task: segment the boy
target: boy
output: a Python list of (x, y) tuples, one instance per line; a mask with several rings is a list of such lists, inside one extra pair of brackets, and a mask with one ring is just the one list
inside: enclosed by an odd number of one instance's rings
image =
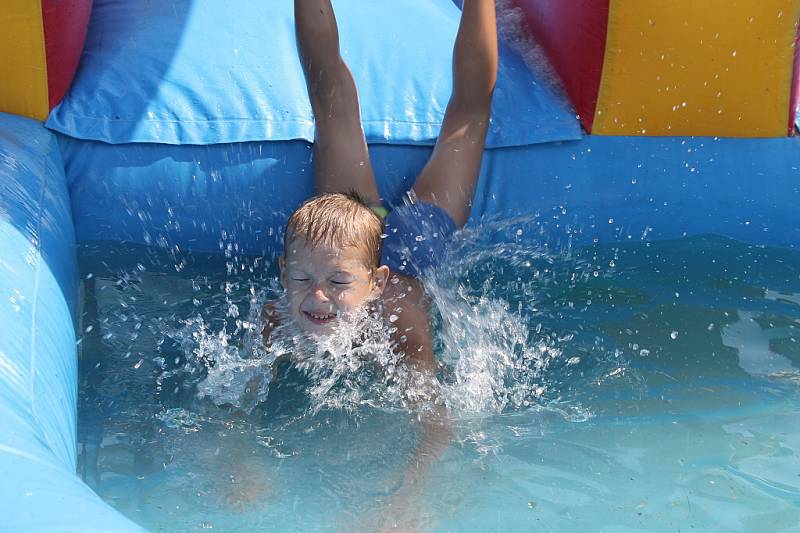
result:
[[(497, 68), (497, 41), (494, 0), (465, 0), (454, 50), (453, 67), (453, 90), (434, 152), (408, 194), (407, 203), (388, 213), (382, 208), (361, 123), (357, 92), (352, 75), (339, 53), (338, 29), (330, 0), (294, 0), (297, 40), (315, 120), (314, 163), (317, 196), (304, 204), (289, 218), (284, 243), (284, 255), (280, 258), (281, 282), (286, 290), (290, 317), (301, 330), (312, 335), (331, 332), (338, 319), (374, 300), (382, 300), (385, 315), (394, 315), (394, 342), (410, 365), (431, 372), (435, 369), (430, 327), (422, 286), (416, 278), (435, 264), (446, 238), (467, 221), (480, 168)], [(271, 305), (263, 308), (265, 344), (278, 319)], [(381, 233), (386, 236), (381, 255)]]
[[(281, 282), (286, 291), (289, 317), (299, 329), (313, 337), (334, 332), (338, 320), (368, 305), (381, 310), (392, 324), (394, 344), (409, 366), (433, 376), (435, 369), (430, 323), (423, 289), (417, 278), (434, 265), (447, 237), (467, 222), (483, 153), (497, 68), (497, 42), (494, 0), (465, 0), (454, 50), (454, 84), (438, 140), (431, 157), (408, 194), (406, 203), (388, 213), (382, 208), (361, 124), (357, 92), (353, 79), (339, 52), (338, 31), (330, 0), (294, 0), (298, 46), (316, 124), (314, 147), (315, 186), (319, 195), (304, 203), (288, 220), (284, 243), (284, 255), (280, 258)], [(425, 418), (418, 453), (406, 469), (400, 488), (383, 509), (383, 525), (412, 527), (413, 501), (430, 467), (450, 441), (448, 427)], [(264, 343), (268, 344), (279, 319), (274, 307), (268, 303), (262, 310)], [(382, 233), (387, 235), (381, 247)]]

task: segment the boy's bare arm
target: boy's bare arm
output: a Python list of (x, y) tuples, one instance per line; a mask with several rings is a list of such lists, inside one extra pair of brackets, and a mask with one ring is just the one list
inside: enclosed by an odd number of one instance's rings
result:
[[(421, 429), (416, 452), (404, 469), (400, 487), (387, 503), (382, 515), (380, 529), (414, 530), (418, 528), (415, 522), (420, 504), (419, 497), (424, 489), (431, 469), (448, 447), (452, 437), (448, 414), (445, 406), (439, 404), (430, 409), (423, 409), (418, 413)], [(430, 301), (419, 281), (414, 278), (393, 273), (383, 295), (385, 313), (398, 317), (392, 324), (397, 329), (393, 334), (398, 349), (405, 354), (405, 362), (411, 368), (420, 372), (425, 379), (436, 380), (436, 364), (433, 350), (432, 327), (429, 311)]]

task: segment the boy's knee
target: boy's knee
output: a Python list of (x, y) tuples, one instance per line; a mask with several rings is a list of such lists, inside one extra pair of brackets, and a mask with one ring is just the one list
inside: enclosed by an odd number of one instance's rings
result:
[(351, 98), (355, 92), (355, 87), (353, 78), (349, 70), (341, 58), (337, 56), (336, 60), (327, 61), (322, 64), (316, 65), (314, 71), (307, 74), (307, 78), (309, 95), (312, 100), (330, 102), (328, 101), (347, 99)]
[(477, 123), (481, 123), (487, 121), (491, 110), (492, 92), (485, 93), (475, 92), (470, 94), (454, 95), (450, 102), (451, 112), (456, 113), (464, 118), (464, 122)]

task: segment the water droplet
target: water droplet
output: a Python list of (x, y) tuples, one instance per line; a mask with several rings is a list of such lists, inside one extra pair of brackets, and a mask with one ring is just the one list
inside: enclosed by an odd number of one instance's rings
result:
[(678, 336), (678, 332), (676, 331), (672, 331), (670, 334), (671, 339), (676, 340)]

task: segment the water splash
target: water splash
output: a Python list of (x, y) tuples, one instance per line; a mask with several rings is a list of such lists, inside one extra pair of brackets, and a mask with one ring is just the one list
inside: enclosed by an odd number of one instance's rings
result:
[(406, 408), (419, 405), (423, 398), (432, 399), (436, 396), (430, 389), (430, 380), (401, 364), (402, 355), (395, 348), (391, 326), (385, 323), (380, 314), (366, 308), (341, 319), (332, 334), (311, 337), (301, 332), (291, 321), (282, 295), (271, 301), (279, 318), (278, 325), (271, 333), (269, 346), (264, 348), (260, 334), (263, 328), (259, 312), (266, 299), (264, 293), (252, 302), (248, 330), (242, 348), (232, 344), (230, 335), (224, 331), (211, 332), (201, 318), (188, 320), (176, 335), (188, 343), (185, 347), (191, 354), (191, 360), (182, 371), (202, 365), (207, 375), (197, 386), (198, 398), (208, 398), (216, 404), (233, 407), (249, 413), (266, 398), (279, 361), (288, 359), (306, 378), (304, 392), (309, 400), (308, 414), (313, 415), (325, 409), (341, 409), (353, 411), (364, 405), (387, 409)]
[[(560, 276), (569, 276), (568, 283), (574, 283), (575, 271), (593, 269), (562, 257), (518, 239), (521, 230), (511, 228), (512, 241), (488, 247), (484, 240), (510, 230), (508, 221), (496, 224), (488, 224), (475, 231), (459, 233), (440, 269), (423, 281), (435, 309), (436, 332), (435, 345), (440, 369), (439, 380), (421, 374), (404, 365), (392, 339), (393, 326), (371, 307), (342, 319), (332, 335), (308, 337), (292, 325), (281, 290), (274, 281), (270, 289), (251, 296), (248, 319), (241, 320), (237, 306), (226, 299), (226, 320), (236, 326), (212, 328), (201, 315), (190, 318), (171, 334), (188, 358), (184, 366), (173, 371), (205, 376), (196, 383), (196, 397), (249, 413), (266, 399), (279, 361), (288, 358), (307, 380), (304, 386), (310, 416), (331, 408), (355, 411), (364, 406), (382, 409), (425, 409), (443, 403), (454, 416), (489, 416), (512, 410), (546, 408), (549, 403), (569, 420), (584, 420), (590, 415), (577, 404), (571, 405), (555, 393), (548, 396), (548, 369), (557, 360), (563, 368), (577, 364), (579, 357), (565, 357), (561, 347), (574, 339), (571, 332), (557, 332), (530, 321), (538, 312), (536, 307), (540, 292)], [(260, 308), (270, 296), (281, 319), (268, 348), (262, 346)], [(535, 220), (516, 220), (514, 228), (535, 224)], [(569, 267), (553, 268), (558, 263), (571, 262)]]
[(177, 375), (196, 376), (196, 397), (200, 400), (207, 398), (215, 404), (237, 409), (247, 413), (266, 399), (268, 382), (263, 376), (270, 376), (272, 367), (279, 354), (276, 350), (267, 351), (264, 347), (261, 338), (263, 327), (260, 317), (260, 304), (265, 298), (266, 291), (257, 291), (251, 287), (249, 303), (249, 312), (245, 320), (241, 319), (239, 307), (230, 297), (231, 285), (225, 283), (225, 293), (226, 321), (216, 330), (209, 325), (201, 314), (188, 319), (168, 333), (169, 337), (180, 346), (180, 351), (186, 356), (184, 365), (174, 370), (163, 372), (159, 378), (159, 383), (165, 379)]
[[(432, 297), (438, 311), (438, 353), (446, 368), (443, 392), (450, 411), (463, 415), (488, 415), (523, 409), (544, 408), (552, 400), (559, 400), (556, 395), (548, 399), (548, 370), (555, 361), (568, 366), (573, 357), (565, 358), (562, 348), (573, 339), (573, 333), (548, 331), (536, 318), (542, 315), (538, 307), (546, 288), (560, 277), (569, 276), (582, 268), (571, 259), (569, 249), (557, 254), (522, 237), (527, 232), (535, 234), (539, 223), (536, 216), (485, 224), (473, 230), (460, 232), (451, 245), (442, 267), (424, 281), (426, 290)], [(503, 235), (512, 236), (489, 246), (485, 240)], [(553, 265), (570, 262), (571, 267), (558, 271)]]
[[(404, 364), (392, 340), (393, 324), (381, 318), (384, 314), (365, 309), (342, 321), (334, 335), (310, 338), (294, 328), (283, 303), (283, 291), (276, 278), (250, 264), (246, 258), (237, 258), (236, 274), (231, 273), (232, 256), (226, 255), (224, 268), (195, 271), (200, 260), (180, 258), (185, 267), (172, 274), (183, 281), (167, 286), (165, 276), (153, 273), (138, 261), (135, 266), (118, 272), (108, 281), (98, 281), (98, 294), (111, 294), (103, 288), (113, 285), (118, 305), (105, 302), (101, 327), (104, 343), (131, 353), (132, 362), (143, 361), (130, 372), (154, 376), (156, 392), (163, 410), (180, 407), (205, 416), (220, 417), (207, 409), (220, 406), (250, 414), (267, 403), (278, 368), (286, 359), (303, 379), (302, 388), (308, 417), (329, 410), (357, 411), (363, 408), (418, 411), (444, 404), (455, 418), (478, 418), (516, 411), (551, 409), (567, 420), (585, 420), (590, 414), (571, 398), (566, 383), (578, 369), (588, 383), (593, 369), (582, 353), (576, 353), (575, 330), (562, 324), (559, 308), (565, 291), (586, 280), (595, 280), (599, 267), (589, 259), (576, 259), (569, 247), (557, 253), (549, 243), (535, 244), (543, 223), (536, 216), (488, 223), (456, 234), (439, 269), (423, 281), (432, 302), (438, 370), (437, 380), (414, 371)], [(281, 325), (274, 331), (269, 348), (263, 345), (260, 311), (266, 300), (277, 302)], [(148, 336), (139, 335), (140, 326), (145, 325)], [(149, 257), (156, 266), (163, 259)]]

